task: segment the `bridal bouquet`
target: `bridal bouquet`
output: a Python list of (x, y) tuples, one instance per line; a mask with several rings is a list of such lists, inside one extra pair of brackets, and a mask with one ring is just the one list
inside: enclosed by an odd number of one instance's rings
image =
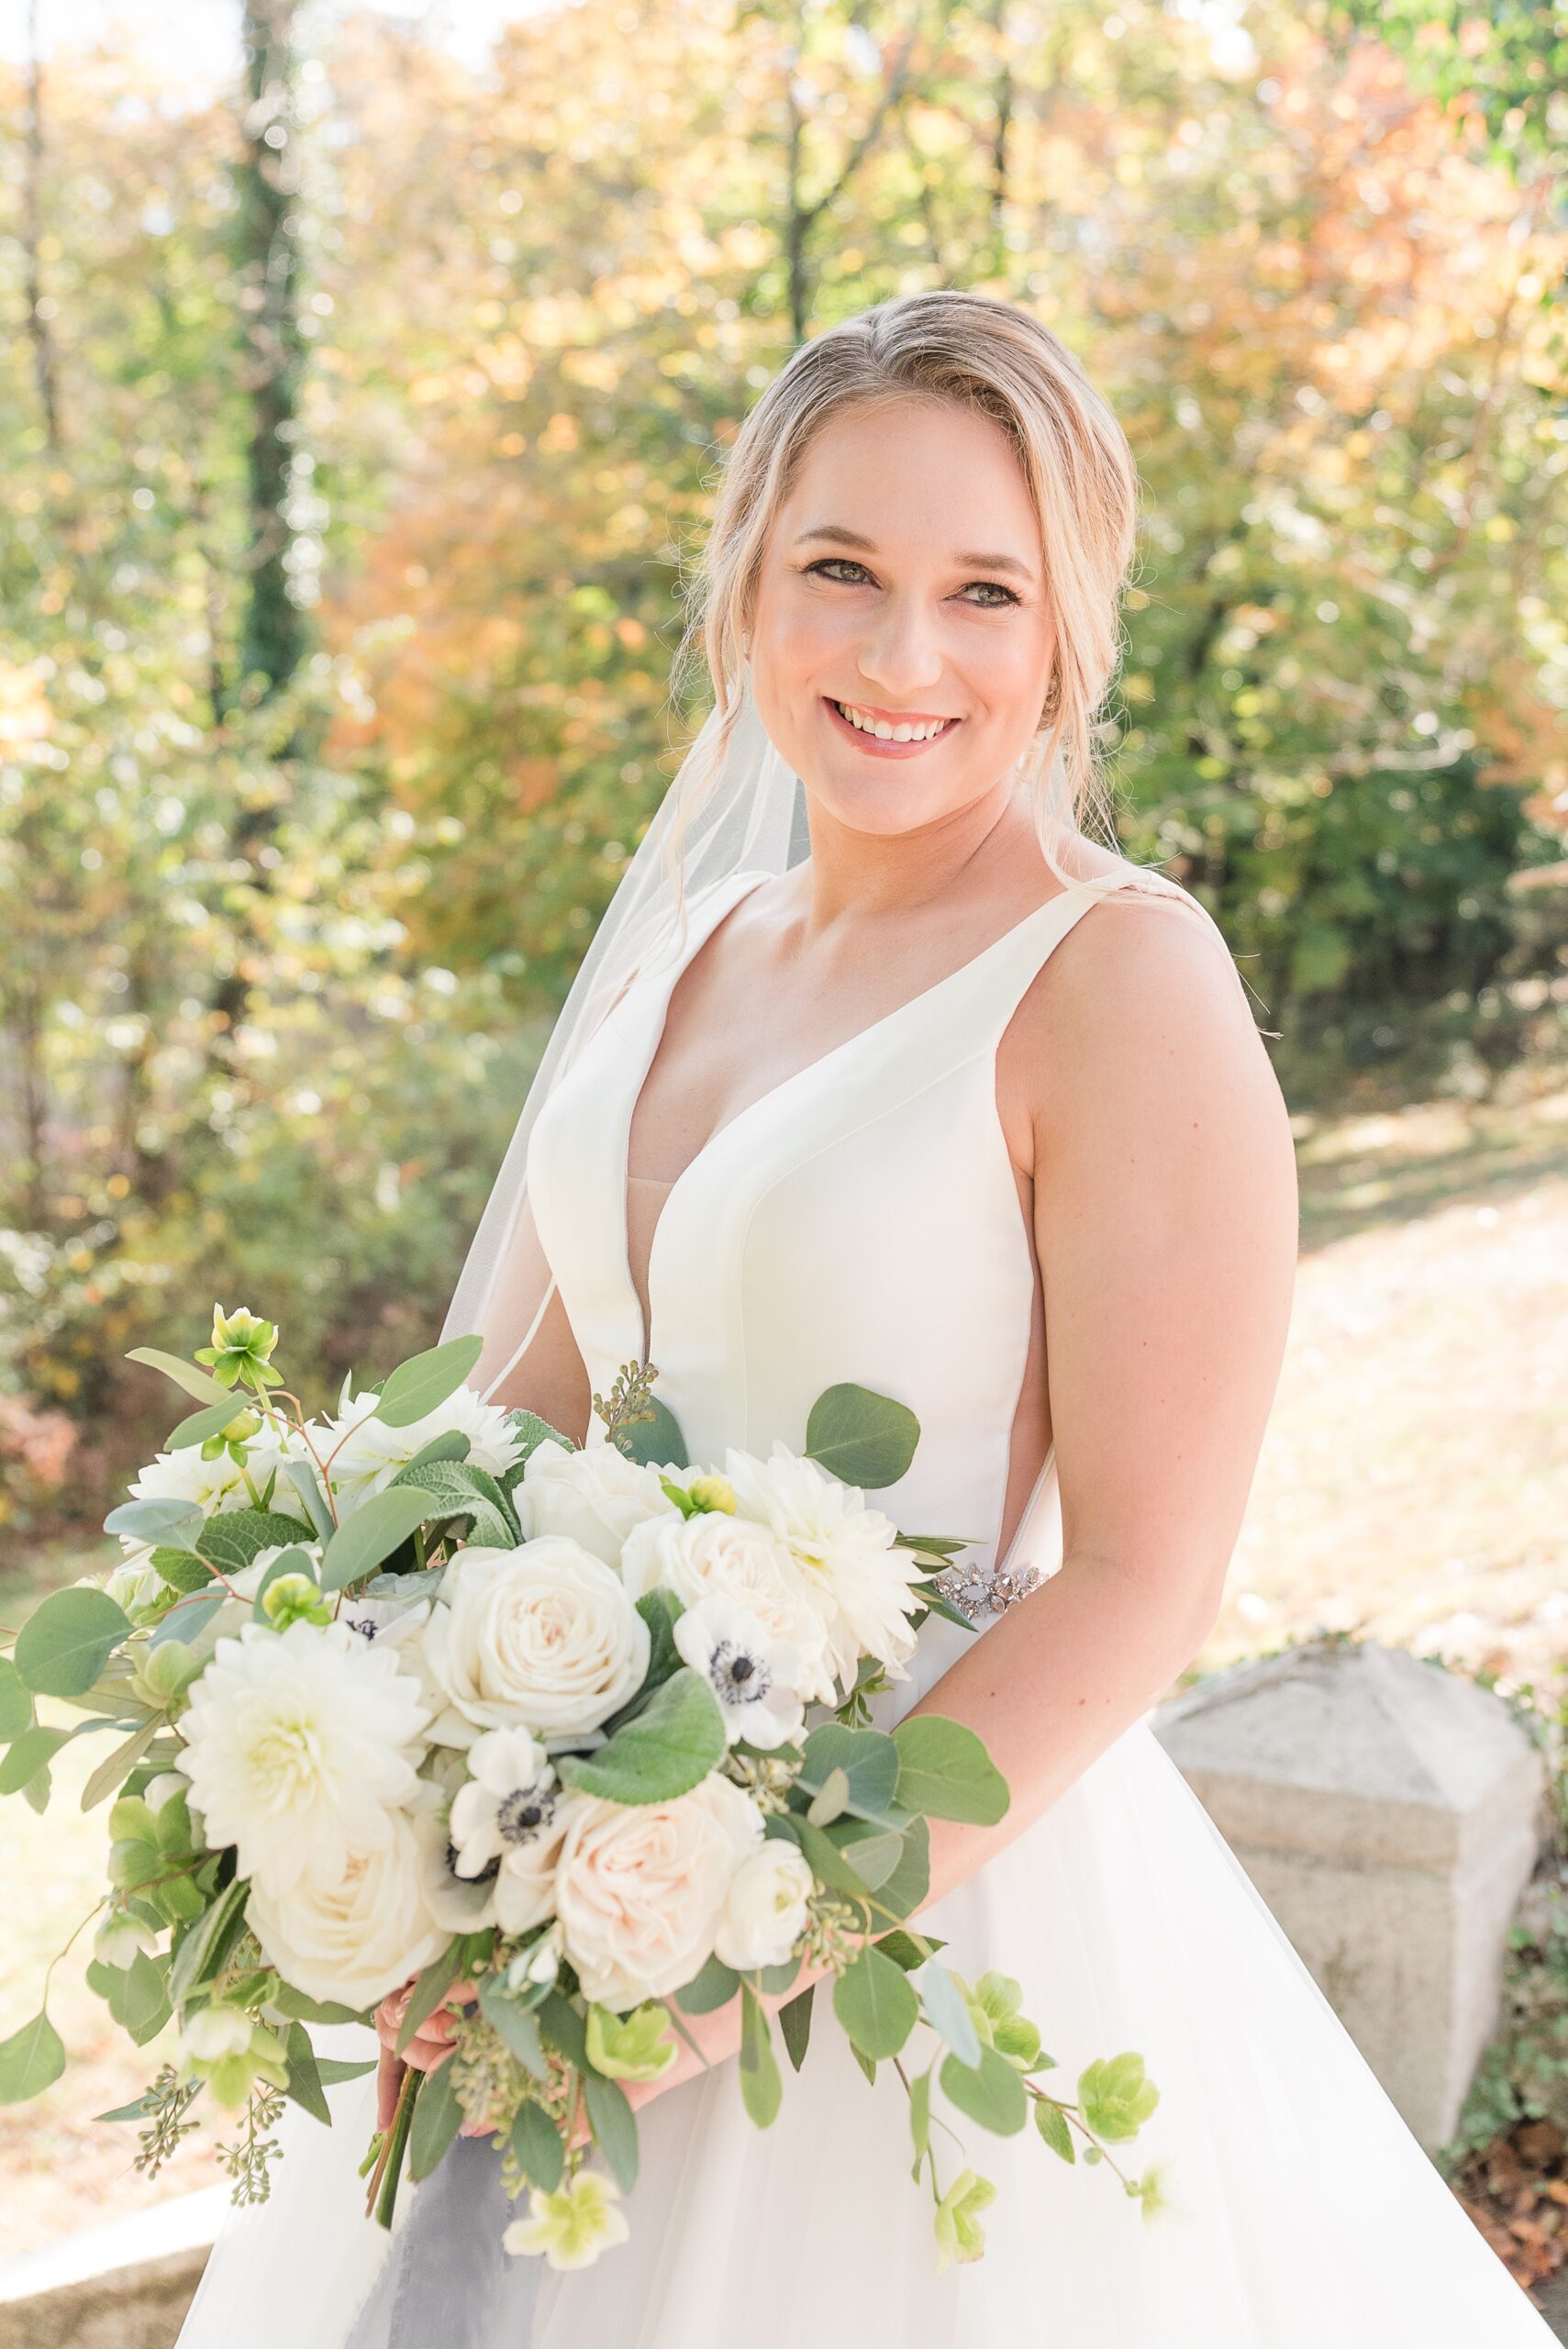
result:
[[(1007, 1976), (965, 1981), (908, 1920), (929, 1894), (929, 1819), (997, 1822), (1008, 1790), (973, 1731), (919, 1712), (885, 1734), (867, 1725), (871, 1698), (904, 1671), (928, 1613), (955, 1614), (935, 1580), (962, 1542), (906, 1535), (862, 1497), (905, 1474), (919, 1432), (906, 1408), (852, 1385), (829, 1387), (809, 1413), (804, 1449), (693, 1468), (648, 1365), (628, 1365), (595, 1407), (607, 1440), (580, 1448), (532, 1414), (489, 1406), (465, 1384), (481, 1341), (459, 1339), (400, 1364), (374, 1389), (346, 1381), (336, 1415), (308, 1419), (273, 1365), (274, 1326), (222, 1309), (195, 1361), (139, 1350), (198, 1404), (106, 1522), (126, 1553), (106, 1583), (81, 1582), (41, 1601), (0, 1664), (0, 1788), (46, 1807), (52, 1757), (76, 1735), (113, 1733), (83, 1806), (111, 1799), (109, 1866), (88, 1979), (139, 2045), (178, 2021), (178, 2050), (138, 2103), (105, 2118), (139, 2123), (138, 2167), (155, 2174), (202, 2095), (236, 2119), (223, 2158), (238, 2200), (263, 2199), (284, 2099), (330, 2122), (325, 2088), (373, 2068), (317, 2054), (311, 2025), (368, 2020), (395, 1994), (403, 2047), (441, 2009), (452, 2053), (432, 2071), (406, 2070), (395, 2119), (367, 2151), (368, 2206), (389, 2225), (401, 2176), (428, 2176), (461, 2132), (495, 2133), (507, 2191), (528, 2208), (506, 2231), (506, 2248), (582, 2266), (628, 2232), (617, 2199), (638, 2174), (637, 2121), (623, 2083), (652, 2081), (675, 2060), (688, 2018), (740, 2001), (740, 2089), (753, 2122), (769, 2126), (784, 2095), (770, 2000), (789, 2063), (806, 2059), (816, 1984), (790, 1993), (804, 1969), (829, 1979), (832, 2013), (869, 2076), (894, 2061), (907, 2090), (917, 2178), (930, 2185), (940, 2263), (978, 2257), (992, 2186), (967, 2167), (942, 2188), (932, 2142), (934, 2095), (983, 2128), (1007, 2135), (1029, 2123), (1062, 2159), (1104, 2160), (1148, 2211), (1158, 2180), (1125, 2176), (1105, 2147), (1135, 2135), (1157, 2098), (1135, 2053), (1089, 2065), (1071, 2099), (1040, 2084), (1051, 2064)], [(64, 2069), (61, 2042), (43, 2011), (0, 2048), (0, 2101), (36, 2096)]]

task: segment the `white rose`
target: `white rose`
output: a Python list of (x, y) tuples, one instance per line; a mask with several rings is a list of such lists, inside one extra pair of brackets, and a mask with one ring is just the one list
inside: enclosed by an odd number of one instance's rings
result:
[(556, 1876), (556, 1909), (567, 1954), (587, 1998), (619, 2012), (673, 1992), (693, 1978), (712, 1952), (715, 1931), (738, 1867), (762, 1839), (762, 1816), (738, 1786), (712, 1775), (691, 1792), (665, 1802), (627, 1807), (595, 1798), (586, 1798), (568, 1829)]
[(253, 1882), (247, 1907), (248, 1920), (266, 1956), (290, 1984), (308, 1997), (360, 2009), (373, 2006), (440, 1954), (451, 1938), (450, 1930), (432, 1917), (421, 1891), (421, 1837), (415, 1819), (402, 1811), (388, 1814), (388, 1839), (378, 1845), (352, 1850), (339, 1867), (302, 1876), (282, 1900)]
[(770, 1839), (744, 1861), (733, 1879), (715, 1934), (715, 1953), (723, 1963), (741, 1972), (784, 1964), (807, 1923), (806, 1901), (815, 1886), (813, 1871), (798, 1846), (784, 1839)]
[(329, 1421), (321, 1449), (323, 1459), (332, 1454), (329, 1474), (335, 1494), (349, 1510), (391, 1484), (395, 1475), (428, 1443), (443, 1434), (461, 1433), (468, 1438), (467, 1463), (500, 1478), (519, 1458), (523, 1447), (503, 1408), (486, 1403), (471, 1386), (462, 1386), (432, 1410), (409, 1425), (393, 1427), (377, 1419), (378, 1397), (352, 1394), (351, 1378), (345, 1379), (337, 1417)]
[(765, 1525), (787, 1544), (826, 1634), (833, 1670), (846, 1687), (852, 1683), (861, 1655), (868, 1653), (882, 1661), (894, 1679), (907, 1677), (902, 1668), (917, 1642), (909, 1617), (924, 1604), (912, 1586), (924, 1572), (913, 1551), (896, 1544), (897, 1528), (890, 1519), (867, 1506), (862, 1494), (776, 1442), (767, 1462), (733, 1448), (726, 1454), (726, 1468), (741, 1515)]
[(610, 1566), (617, 1565), (628, 1537), (637, 1526), (651, 1519), (682, 1519), (679, 1509), (663, 1491), (658, 1469), (630, 1461), (612, 1442), (575, 1452), (547, 1441), (534, 1449), (513, 1496), (525, 1536), (561, 1535), (572, 1540)]
[(622, 1580), (634, 1600), (658, 1586), (667, 1589), (690, 1609), (711, 1598), (729, 1600), (751, 1615), (771, 1640), (806, 1653), (798, 1687), (808, 1699), (829, 1700), (835, 1693), (823, 1620), (785, 1541), (751, 1519), (706, 1510), (690, 1518), (662, 1519), (645, 1523), (628, 1536), (622, 1557)]
[(362, 1641), (342, 1625), (295, 1621), (282, 1633), (248, 1622), (236, 1638), (219, 1638), (211, 1662), (194, 1685), (180, 1728), (186, 1745), (181, 1761), (213, 1847), (234, 1843), (240, 1873), (263, 1881), (275, 1898), (284, 1898), (303, 1874), (328, 1876), (344, 1864), (349, 1849), (388, 1843), (399, 1809), (415, 1798), (428, 1714), (417, 1682), (399, 1670), (395, 1654)]
[(431, 1734), (445, 1743), (468, 1745), (485, 1729), (527, 1727), (544, 1738), (573, 1739), (595, 1730), (635, 1693), (646, 1674), (650, 1653), (649, 1630), (611, 1568), (568, 1539), (545, 1535), (509, 1551), (473, 1547), (460, 1551), (446, 1572), (441, 1597), (422, 1633), (425, 1659), (450, 1703)]

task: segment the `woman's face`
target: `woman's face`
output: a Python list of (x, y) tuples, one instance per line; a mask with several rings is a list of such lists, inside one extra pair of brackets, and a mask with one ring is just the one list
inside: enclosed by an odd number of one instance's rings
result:
[[(954, 404), (912, 398), (842, 415), (820, 430), (778, 516), (760, 576), (750, 645), (753, 693), (767, 733), (816, 803), (848, 829), (883, 836), (910, 830), (951, 816), (994, 789), (1037, 731), (1050, 680), (1055, 634), (1048, 608), (1039, 526), (1018, 462), (999, 426)], [(913, 727), (930, 739), (886, 740)]]

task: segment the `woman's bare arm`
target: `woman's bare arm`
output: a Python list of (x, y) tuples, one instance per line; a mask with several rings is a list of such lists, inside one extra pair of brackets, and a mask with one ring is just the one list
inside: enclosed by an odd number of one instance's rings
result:
[[(1110, 902), (1091, 911), (1053, 955), (1035, 1008), (1035, 1227), (1049, 1339), (1049, 1383), (1062, 1511), (1063, 1563), (1053, 1577), (975, 1641), (916, 1709), (962, 1720), (982, 1735), (1012, 1790), (1008, 1815), (995, 1828), (932, 1821), (930, 1900), (939, 1899), (1040, 1817), (1097, 1756), (1151, 1708), (1197, 1651), (1214, 1622), (1284, 1358), (1297, 1239), (1296, 1175), (1287, 1112), (1237, 979), (1191, 913)], [(730, 2007), (690, 2024), (710, 2063), (737, 2050), (740, 2018)], [(701, 2068), (687, 2050), (639, 2101)]]

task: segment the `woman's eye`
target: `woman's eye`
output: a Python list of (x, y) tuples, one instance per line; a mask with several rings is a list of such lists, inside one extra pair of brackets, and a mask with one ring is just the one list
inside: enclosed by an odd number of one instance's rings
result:
[[(988, 596), (1000, 596), (1001, 604), (986, 603), (976, 607), (994, 609), (1018, 604), (1020, 599), (1012, 590), (998, 581), (973, 581), (962, 592), (967, 596), (972, 588), (980, 588)], [(864, 577), (869, 577), (864, 566), (848, 558), (821, 558), (806, 566), (807, 574), (817, 573), (826, 576), (832, 573), (846, 571), (861, 573)], [(855, 580), (840, 584), (858, 584)]]

